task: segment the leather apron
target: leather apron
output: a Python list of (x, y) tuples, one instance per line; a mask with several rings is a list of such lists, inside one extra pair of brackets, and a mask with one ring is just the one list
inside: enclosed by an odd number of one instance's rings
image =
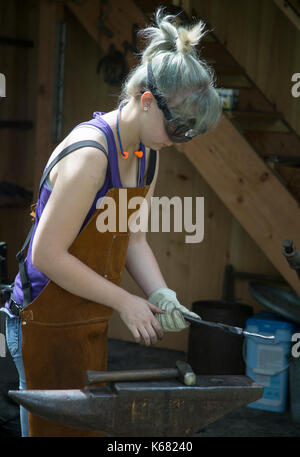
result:
[[(92, 302), (68, 292), (50, 280), (42, 291), (33, 301), (23, 308), (21, 313), (22, 333), (22, 351), (27, 389), (83, 389), (85, 385), (85, 376), (86, 370), (106, 370), (107, 365), (108, 321), (114, 310), (102, 304)], [(86, 225), (71, 245), (69, 252), (80, 260), (100, 275), (119, 286), (121, 282), (126, 260), (126, 254), (130, 235), (128, 225), (129, 218), (137, 209), (127, 209), (127, 232), (119, 232), (119, 188), (114, 187), (109, 189), (105, 196), (113, 198), (116, 204), (116, 232), (99, 232), (96, 223), (97, 218), (105, 208), (96, 209)], [(106, 436), (104, 432), (96, 432), (76, 429), (51, 422), (29, 413), (29, 435), (36, 437), (73, 437)], [(133, 197), (145, 197), (149, 189), (149, 185), (127, 189), (127, 203)]]

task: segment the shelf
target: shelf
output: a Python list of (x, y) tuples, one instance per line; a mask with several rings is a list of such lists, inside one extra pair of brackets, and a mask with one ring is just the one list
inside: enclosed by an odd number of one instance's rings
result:
[(22, 120), (0, 120), (0, 129), (16, 129), (29, 130), (33, 128), (34, 127), (34, 123), (32, 121)]
[(19, 46), (19, 47), (30, 48), (34, 47), (34, 42), (30, 40), (24, 39), (11, 38), (9, 37), (4, 36), (0, 36), (0, 45)]
[(27, 190), (13, 183), (5, 181), (1, 181), (0, 184), (0, 207), (10, 207), (14, 206), (21, 207), (29, 206), (31, 204), (33, 196), (33, 192)]

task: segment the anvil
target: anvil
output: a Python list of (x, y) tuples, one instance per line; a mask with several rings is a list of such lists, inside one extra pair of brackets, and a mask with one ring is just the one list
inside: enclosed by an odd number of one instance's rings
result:
[(81, 390), (31, 390), (9, 391), (9, 396), (32, 413), (61, 424), (82, 429), (104, 431), (113, 436), (148, 437), (180, 437), (193, 436), (204, 427), (236, 409), (261, 398), (263, 393), (263, 387), (256, 383), (246, 376), (234, 376), (230, 375), (216, 376), (196, 376), (196, 385), (186, 386), (176, 379), (153, 381), (111, 382), (102, 387), (96, 386), (87, 387)]

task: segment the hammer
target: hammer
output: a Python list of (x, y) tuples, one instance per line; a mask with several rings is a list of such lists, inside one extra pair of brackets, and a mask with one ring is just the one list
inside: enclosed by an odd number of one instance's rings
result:
[(191, 367), (186, 361), (176, 361), (176, 368), (147, 369), (137, 370), (109, 371), (92, 371), (90, 370), (86, 371), (86, 383), (89, 385), (103, 382), (130, 381), (154, 379), (177, 378), (187, 386), (196, 385), (196, 376)]

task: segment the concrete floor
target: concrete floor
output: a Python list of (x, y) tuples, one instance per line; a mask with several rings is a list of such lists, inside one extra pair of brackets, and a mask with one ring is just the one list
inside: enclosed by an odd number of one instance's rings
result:
[(254, 409), (246, 407), (243, 407), (231, 413), (219, 420), (201, 430), (194, 436), (201, 437), (300, 437), (300, 423), (297, 423), (292, 420), (290, 412), (279, 413)]
[[(293, 421), (289, 410), (283, 413), (278, 413), (253, 409), (252, 408), (242, 407), (200, 430), (195, 436), (198, 437), (300, 437), (300, 422)], [(145, 346), (120, 340), (110, 339), (108, 346), (108, 370), (125, 369), (160, 368), (165, 368), (175, 366), (176, 360), (186, 360), (186, 355), (184, 352)], [(14, 419), (4, 423), (4, 417), (0, 418), (0, 437), (11, 436), (18, 436), (19, 432), (19, 421), (13, 409), (11, 415), (5, 419)], [(4, 387), (10, 388), (17, 380), (13, 364), (9, 363), (4, 374), (4, 364), (0, 370), (0, 379), (5, 385)], [(12, 388), (17, 388), (16, 383)], [(5, 404), (3, 409), (7, 411)], [(3, 365), (4, 359), (0, 360)]]

